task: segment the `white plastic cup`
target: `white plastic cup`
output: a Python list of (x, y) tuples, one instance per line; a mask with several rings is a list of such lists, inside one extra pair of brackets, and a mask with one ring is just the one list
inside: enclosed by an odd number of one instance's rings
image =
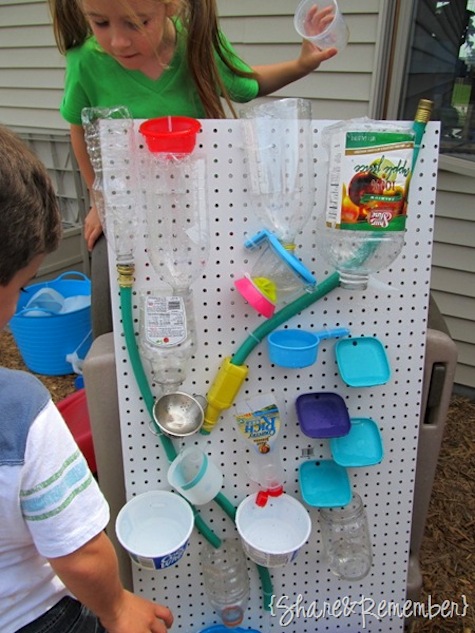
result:
[(168, 470), (168, 480), (171, 486), (175, 488), (181, 494), (192, 503), (196, 505), (202, 505), (208, 503), (217, 495), (221, 488), (223, 481), (223, 474), (211, 460), (209, 460), (207, 455), (197, 447), (189, 447), (180, 452), (174, 460)]
[(294, 26), (298, 34), (305, 39), (309, 40), (321, 49), (332, 48), (337, 48), (339, 52), (344, 49), (348, 41), (349, 35), (349, 31), (345, 21), (340, 11), (336, 0), (302, 0), (295, 11), (294, 18)]
[(242, 541), (243, 548), (249, 558), (259, 565), (269, 568), (275, 568), (282, 567), (295, 560), (299, 551), (308, 539), (311, 531), (311, 519), (305, 507), (297, 500), (290, 495), (284, 494), (277, 497), (269, 497), (265, 506), (260, 506), (256, 503), (257, 493), (247, 497), (239, 504), (236, 514), (236, 526)]
[(116, 531), (117, 537), (122, 546), (127, 550), (133, 562), (146, 569), (164, 569), (173, 565), (181, 559), (188, 545), (189, 538), (194, 527), (194, 517), (192, 509), (186, 500), (176, 494), (169, 491), (151, 491), (135, 496), (123, 506), (116, 519)]

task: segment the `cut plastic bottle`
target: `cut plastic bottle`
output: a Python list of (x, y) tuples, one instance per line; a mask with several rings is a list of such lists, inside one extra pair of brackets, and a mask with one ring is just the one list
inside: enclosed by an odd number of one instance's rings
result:
[(201, 555), (205, 592), (212, 606), (221, 618), (223, 624), (228, 627), (237, 627), (243, 620), (249, 598), (250, 586), (246, 558), (240, 543), (238, 539), (225, 539), (219, 548), (214, 548), (206, 542), (204, 546)]

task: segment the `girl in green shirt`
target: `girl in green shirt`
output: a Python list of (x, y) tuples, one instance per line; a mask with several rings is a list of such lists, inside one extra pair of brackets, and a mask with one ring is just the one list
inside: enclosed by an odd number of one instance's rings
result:
[[(94, 180), (94, 172), (88, 156), (81, 121), (81, 110), (85, 107), (126, 105), (135, 119), (180, 114), (200, 118), (226, 118), (225, 107), (235, 116), (233, 102), (247, 102), (258, 96), (265, 96), (308, 74), (337, 53), (336, 48), (321, 50), (305, 39), (302, 43), (299, 56), (295, 60), (261, 66), (248, 67), (237, 55), (218, 27), (216, 0), (49, 0), (53, 18), (55, 36), (59, 50), (66, 55), (66, 81), (61, 113), (71, 125), (71, 143), (82, 175), (91, 193)], [(92, 307), (94, 336), (112, 330), (110, 311), (108, 285), (101, 282), (100, 293), (95, 277), (108, 274), (106, 260), (102, 253), (96, 266), (95, 244), (102, 235), (102, 229), (96, 208), (93, 203), (85, 221), (84, 234), (88, 248), (92, 253), (92, 280), (93, 292)], [(332, 17), (316, 15), (315, 19), (331, 21)], [(101, 252), (107, 252), (102, 238)]]

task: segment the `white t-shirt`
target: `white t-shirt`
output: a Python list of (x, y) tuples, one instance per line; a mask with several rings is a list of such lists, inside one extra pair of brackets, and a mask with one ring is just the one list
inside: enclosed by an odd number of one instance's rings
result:
[[(48, 397), (32, 422), (19, 424), (18, 438), (12, 440), (12, 428), (0, 423), (0, 632), (11, 633), (39, 617), (69, 593), (54, 572), (46, 559), (70, 554), (89, 541), (106, 527), (109, 519), (109, 508), (71, 434), (55, 405)], [(4, 417), (4, 384), (1, 380), (6, 370), (0, 370), (0, 417)], [(19, 383), (28, 386), (29, 381), (21, 378)], [(33, 385), (38, 400), (39, 389)], [(12, 442), (21, 445), (12, 448)]]

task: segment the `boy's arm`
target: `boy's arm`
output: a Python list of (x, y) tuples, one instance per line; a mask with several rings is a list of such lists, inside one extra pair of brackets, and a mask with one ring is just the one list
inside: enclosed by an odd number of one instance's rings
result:
[(266, 96), (297, 80), (302, 78), (318, 68), (321, 63), (333, 57), (338, 53), (337, 49), (333, 48), (321, 50), (307, 40), (303, 40), (300, 55), (296, 60), (260, 66), (256, 66), (252, 67), (259, 85), (259, 96)]
[(48, 559), (53, 569), (76, 598), (96, 614), (109, 633), (165, 633), (167, 628), (171, 627), (174, 618), (168, 608), (154, 603), (126, 591), (120, 582), (117, 558), (112, 544), (104, 532), (102, 532), (73, 553), (62, 557)]
[[(84, 131), (81, 125), (75, 125), (73, 123), (70, 127), (71, 144), (82, 176), (89, 191), (91, 201), (93, 201), (93, 186), (95, 178), (94, 170), (90, 161), (84, 135)], [(86, 217), (84, 225), (84, 237), (87, 243), (88, 250), (92, 250), (94, 244), (102, 233), (102, 227), (98, 213), (94, 203)]]

